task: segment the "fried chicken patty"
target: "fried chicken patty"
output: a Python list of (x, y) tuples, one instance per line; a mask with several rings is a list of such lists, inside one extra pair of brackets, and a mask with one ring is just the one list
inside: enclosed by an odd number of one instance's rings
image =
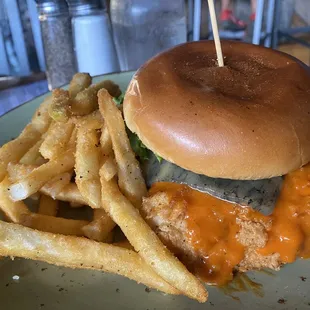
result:
[[(142, 213), (148, 223), (167, 247), (182, 261), (188, 266), (199, 264), (208, 253), (204, 253), (199, 249), (195, 249), (190, 242), (189, 237), (187, 223), (187, 207), (185, 203), (172, 201), (172, 198), (163, 190), (143, 199)], [(279, 253), (273, 253), (272, 255), (264, 256), (258, 253), (258, 250), (266, 245), (268, 238), (268, 230), (271, 223), (267, 224), (258, 222), (250, 221), (243, 218), (236, 218), (236, 223), (239, 225), (240, 229), (236, 236), (237, 241), (244, 246), (244, 258), (233, 269), (243, 272), (250, 270), (258, 270), (264, 268), (269, 268), (278, 271), (281, 265)]]

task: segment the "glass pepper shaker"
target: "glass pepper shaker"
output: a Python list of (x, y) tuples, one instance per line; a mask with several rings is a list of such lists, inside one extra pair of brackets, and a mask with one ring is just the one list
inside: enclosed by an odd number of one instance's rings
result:
[(76, 73), (76, 65), (75, 56), (73, 48), (71, 21), (67, 4), (65, 0), (36, 0), (37, 4), (42, 36), (46, 66), (46, 71), (49, 89), (51, 90), (61, 86), (69, 82), (74, 74)]

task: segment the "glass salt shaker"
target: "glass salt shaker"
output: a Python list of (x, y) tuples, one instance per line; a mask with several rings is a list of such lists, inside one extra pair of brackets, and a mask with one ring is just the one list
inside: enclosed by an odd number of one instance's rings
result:
[(73, 48), (71, 21), (67, 4), (65, 0), (36, 0), (40, 23), (46, 64), (46, 71), (49, 89), (51, 90), (61, 86), (69, 82), (74, 74), (76, 73), (76, 65), (75, 56)]
[(119, 64), (113, 40), (111, 27), (109, 17), (105, 9), (100, 9), (100, 2), (97, 0), (66, 0), (68, 1), (70, 13), (72, 17), (72, 25), (74, 48), (79, 72), (89, 72), (91, 76), (119, 71)]
[(137, 69), (147, 60), (156, 54), (175, 45), (186, 42), (187, 32), (187, 26), (184, 0), (175, 0), (171, 1), (163, 0), (152, 1), (148, 0), (110, 0), (110, 10), (114, 39), (121, 69), (122, 71), (133, 70)]

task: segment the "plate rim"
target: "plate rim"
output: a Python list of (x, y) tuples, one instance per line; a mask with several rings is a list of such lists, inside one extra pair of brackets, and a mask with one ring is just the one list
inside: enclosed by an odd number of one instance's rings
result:
[[(0, 116), (0, 120), (1, 119), (6, 116), (10, 113), (23, 106), (34, 101), (39, 98), (42, 97), (46, 96), (52, 92), (53, 91), (49, 91), (45, 92), (32, 98), (33, 99), (28, 100), (21, 104), (7, 111), (3, 114)], [(120, 71), (109, 73), (92, 76), (92, 79), (100, 77), (116, 75), (119, 75), (127, 73), (133, 73), (137, 71), (135, 70), (130, 70), (126, 71)], [(56, 88), (64, 88), (68, 86), (70, 84), (68, 83), (67, 83), (60, 86)]]

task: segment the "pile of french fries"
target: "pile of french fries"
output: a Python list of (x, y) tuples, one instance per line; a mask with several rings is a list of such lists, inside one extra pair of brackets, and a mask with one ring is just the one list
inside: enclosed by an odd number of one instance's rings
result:
[[(74, 268), (96, 269), (119, 274), (169, 294), (184, 294), (201, 302), (207, 301), (207, 292), (199, 280), (187, 270), (183, 264), (165, 247), (140, 215), (139, 209), (147, 191), (140, 167), (130, 145), (121, 111), (114, 103), (113, 98), (121, 94), (119, 87), (111, 81), (104, 81), (94, 85), (90, 76), (84, 73), (78, 73), (73, 77), (68, 90), (60, 89), (54, 90), (51, 96), (47, 97), (35, 113), (31, 121), (16, 139), (0, 147), (0, 209), (5, 215), (7, 221), (0, 221), (0, 256), (22, 257)], [(58, 206), (65, 201), (74, 209), (87, 205), (94, 211), (92, 220), (58, 217)], [(127, 239), (113, 244), (113, 233), (117, 225)], [(36, 211), (30, 209), (25, 201), (39, 202)]]

